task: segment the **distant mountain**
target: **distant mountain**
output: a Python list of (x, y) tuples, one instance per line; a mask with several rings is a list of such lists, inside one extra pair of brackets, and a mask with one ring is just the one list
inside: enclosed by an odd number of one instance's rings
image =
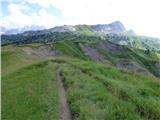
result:
[(8, 29), (7, 29), (3, 27), (1, 27), (1, 34), (5, 34), (7, 35), (14, 34), (18, 34), (22, 33), (27, 34), (32, 34), (31, 31), (33, 32), (34, 31), (38, 31), (37, 34), (40, 33), (45, 33), (62, 32), (74, 32), (80, 34), (90, 35), (97, 34), (105, 34), (116, 33), (116, 34), (120, 33), (124, 33), (126, 31), (124, 26), (120, 21), (116, 21), (114, 22), (113, 22), (109, 24), (105, 24), (89, 25), (78, 25), (72, 26), (74, 25), (67, 25), (59, 26), (52, 28), (48, 29), (44, 29), (46, 28), (42, 26), (32, 26), (28, 27), (28, 26), (22, 28)]
[(65, 26), (59, 26), (49, 29), (50, 32), (65, 32), (69, 31), (73, 32), (76, 31), (75, 26), (67, 25), (63, 25)]
[(43, 26), (37, 26), (33, 25), (31, 26), (27, 26), (20, 28), (16, 28), (8, 29), (4, 27), (0, 27), (0, 31), (2, 31), (0, 33), (3, 34), (11, 35), (12, 34), (18, 34), (22, 33), (26, 31), (35, 31), (45, 29), (45, 27)]
[(128, 29), (125, 33), (125, 34), (132, 35), (136, 35), (136, 34), (131, 28), (129, 31)]
[(60, 26), (49, 29), (50, 32), (75, 32), (82, 33), (82, 31), (87, 33), (86, 31), (90, 32), (91, 34), (91, 32), (104, 34), (115, 33), (122, 33), (126, 31), (124, 26), (120, 21), (116, 21), (114, 22), (113, 22), (109, 24), (105, 24), (89, 25), (74, 25), (76, 26), (68, 25)]
[(99, 33), (103, 33), (107, 34), (112, 33), (121, 33), (126, 31), (124, 26), (120, 21), (116, 21), (114, 22), (113, 22), (109, 24), (105, 24), (91, 25), (90, 27), (95, 31)]
[[(1, 44), (3, 45), (15, 43), (16, 44), (20, 44), (38, 42), (58, 41), (61, 40), (108, 40), (114, 43), (122, 45), (125, 45), (129, 47), (133, 47), (135, 48), (160, 52), (160, 39), (149, 37), (136, 35), (134, 31), (132, 30), (126, 30), (123, 24), (119, 21), (116, 21), (109, 24), (86, 25), (68, 25), (58, 26), (53, 28), (47, 29), (42, 29), (43, 27), (36, 26), (26, 27), (18, 29), (12, 30), (8, 30), (6, 35), (2, 35)], [(2, 28), (3, 31), (6, 28)], [(13, 35), (16, 34), (18, 35)]]
[(5, 34), (5, 33), (7, 30), (5, 27), (1, 26), (0, 27), (0, 34)]

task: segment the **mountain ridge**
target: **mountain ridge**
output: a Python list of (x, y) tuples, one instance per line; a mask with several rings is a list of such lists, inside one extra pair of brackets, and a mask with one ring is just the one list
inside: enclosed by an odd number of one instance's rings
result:
[[(11, 120), (16, 120), (31, 119), (35, 120), (42, 119), (50, 119), (57, 120), (69, 116), (62, 113), (67, 111), (73, 120), (124, 120), (160, 120), (160, 50), (158, 54), (160, 44), (151, 38), (146, 38), (142, 36), (132, 35), (126, 31), (123, 33), (116, 31), (124, 31), (124, 28), (120, 24), (115, 27), (106, 34), (102, 30), (107, 29), (108, 25), (98, 27), (97, 29), (103, 34), (100, 34), (87, 25), (76, 25), (73, 30), (73, 26), (63, 26), (48, 30), (30, 31), (15, 35), (2, 35), (2, 48), (1, 52), (2, 60), (2, 103), (2, 119)], [(113, 31), (116, 28), (115, 33)]]
[(151, 37), (141, 36), (136, 35), (134, 31), (132, 29), (128, 30), (126, 30), (123, 24), (119, 21), (115, 21), (109, 24), (104, 24), (88, 25), (82, 24), (84, 25), (69, 25), (57, 26), (53, 28), (40, 30), (34, 31), (26, 31), (22, 33), (12, 35), (2, 35), (2, 40), (1, 44), (3, 45), (12, 44), (20, 44), (36, 42), (45, 42), (63, 40), (74, 40), (76, 41), (81, 39), (86, 40), (109, 40), (112, 42), (117, 43), (115, 44), (125, 45), (129, 47), (134, 47), (140, 49), (148, 50), (153, 51), (160, 52), (160, 39)]
[(1, 26), (0, 29), (0, 34), (8, 34), (6, 35), (18, 34), (22, 33), (26, 31), (33, 31), (42, 30), (46, 28), (44, 26), (30, 25), (32, 26), (27, 26), (16, 28), (11, 28), (9, 29), (5, 27)]
[[(79, 26), (87, 26), (89, 27), (96, 32), (101, 33), (117, 33), (124, 32), (125, 30), (125, 28), (123, 24), (119, 21), (114, 21), (114, 22), (107, 24), (102, 24), (88, 25), (84, 24), (74, 25), (68, 25), (56, 26), (52, 28), (46, 29), (45, 30), (43, 26), (33, 26), (35, 25), (28, 27), (28, 26), (20, 28), (10, 29), (4, 28), (6, 27), (1, 27), (3, 32), (3, 29), (5, 29), (3, 33), (4, 34), (19, 34), (24, 32), (35, 31), (37, 30), (38, 31), (40, 30), (43, 31), (47, 30), (45, 31), (56, 32), (64, 32), (68, 31), (73, 32), (77, 30), (75, 29)], [(18, 30), (19, 29), (21, 30)]]

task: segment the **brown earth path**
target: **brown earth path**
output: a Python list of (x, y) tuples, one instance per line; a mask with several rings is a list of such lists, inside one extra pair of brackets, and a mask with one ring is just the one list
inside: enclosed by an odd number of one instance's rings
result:
[(72, 120), (71, 114), (67, 101), (65, 94), (65, 91), (62, 79), (60, 73), (60, 71), (59, 66), (56, 71), (56, 76), (58, 83), (59, 90), (60, 104), (60, 115), (58, 116), (60, 116), (59, 120)]

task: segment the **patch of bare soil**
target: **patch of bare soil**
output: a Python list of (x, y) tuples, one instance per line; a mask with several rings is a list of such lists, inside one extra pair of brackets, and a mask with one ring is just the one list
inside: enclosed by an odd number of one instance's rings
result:
[(59, 92), (60, 102), (60, 120), (72, 120), (71, 113), (68, 105), (66, 96), (65, 95), (65, 91), (61, 76), (60, 75), (60, 70), (61, 69), (57, 68), (56, 73), (56, 77), (58, 81)]
[(108, 63), (110, 62), (106, 60), (104, 56), (99, 53), (95, 48), (93, 48), (90, 46), (86, 44), (84, 45), (80, 44), (80, 47), (85, 54), (91, 58), (91, 59), (96, 61), (97, 62)]
[(99, 42), (97, 45), (98, 48), (103, 49), (114, 55), (115, 54), (116, 54), (124, 50), (125, 49), (121, 46), (116, 44), (114, 44), (108, 41), (101, 41), (103, 42)]
[(119, 60), (116, 64), (117, 67), (121, 68), (125, 68), (133, 71), (145, 73), (143, 74), (153, 76), (148, 70), (137, 63), (133, 62), (129, 60)]
[(41, 47), (34, 49), (31, 47), (25, 47), (24, 46), (23, 51), (30, 55), (32, 55), (38, 57), (45, 57), (56, 56), (57, 55), (55, 51), (51, 50), (50, 48), (45, 46), (41, 46)]
[(158, 63), (155, 63), (155, 65), (158, 71), (158, 72), (160, 76), (160, 62), (156, 62)]

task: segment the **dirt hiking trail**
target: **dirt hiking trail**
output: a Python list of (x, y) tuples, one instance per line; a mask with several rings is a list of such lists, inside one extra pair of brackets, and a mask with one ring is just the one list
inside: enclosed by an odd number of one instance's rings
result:
[(59, 90), (60, 104), (60, 116), (59, 114), (60, 118), (58, 119), (63, 120), (72, 120), (71, 114), (67, 101), (65, 94), (65, 91), (62, 79), (60, 73), (60, 71), (59, 66), (56, 71), (56, 76), (58, 83)]

